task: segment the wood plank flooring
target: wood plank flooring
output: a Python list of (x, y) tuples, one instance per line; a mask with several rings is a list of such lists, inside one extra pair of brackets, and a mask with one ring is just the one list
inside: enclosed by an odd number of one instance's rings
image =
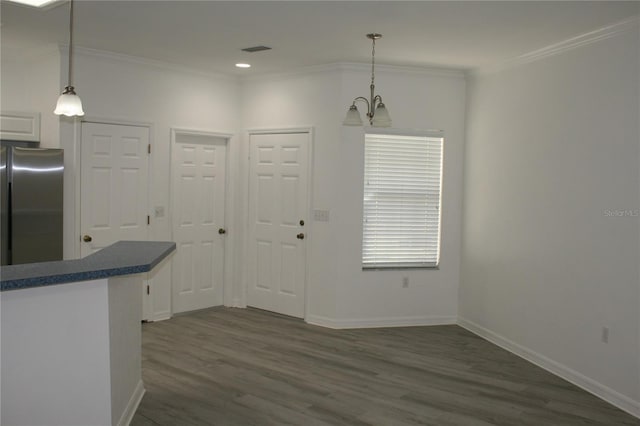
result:
[(300, 320), (252, 309), (216, 308), (143, 325), (143, 378), (147, 391), (132, 422), (134, 426), (165, 425), (394, 425), (536, 425), (640, 425), (639, 420), (553, 375), (457, 326), (441, 326), (350, 330), (333, 330), (309, 325)]

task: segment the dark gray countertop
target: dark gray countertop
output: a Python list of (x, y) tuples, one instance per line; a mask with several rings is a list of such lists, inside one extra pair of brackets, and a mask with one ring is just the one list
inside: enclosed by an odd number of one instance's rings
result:
[(46, 286), (71, 282), (95, 280), (114, 276), (125, 275), (147, 272), (151, 270), (161, 261), (175, 250), (176, 246), (174, 242), (120, 241), (82, 259), (28, 264), (3, 266), (0, 270), (0, 290), (4, 291)]

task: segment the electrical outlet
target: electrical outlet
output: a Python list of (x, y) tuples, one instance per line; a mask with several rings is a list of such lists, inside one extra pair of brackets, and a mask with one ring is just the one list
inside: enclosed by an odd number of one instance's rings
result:
[(404, 288), (408, 288), (409, 286), (409, 278), (407, 277), (403, 277), (402, 282), (403, 289)]
[(602, 330), (601, 337), (601, 341), (604, 343), (608, 343), (609, 339), (609, 328), (607, 327), (603, 327)]

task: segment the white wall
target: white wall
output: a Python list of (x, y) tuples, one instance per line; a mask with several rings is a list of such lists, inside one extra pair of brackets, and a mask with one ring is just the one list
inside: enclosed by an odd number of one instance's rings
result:
[[(330, 222), (313, 222), (308, 241), (308, 261), (309, 269), (307, 320), (314, 323), (335, 327), (399, 325), (456, 322), (460, 257), (463, 137), (464, 133), (465, 83), (461, 73), (379, 67), (376, 72), (378, 92), (382, 95), (397, 128), (422, 129), (441, 129), (445, 131), (445, 153), (443, 201), (442, 260), (440, 270), (384, 271), (362, 271), (361, 262), (363, 175), (363, 128), (344, 128), (341, 123), (354, 97), (367, 94), (370, 74), (369, 67), (350, 65), (318, 69), (298, 75), (250, 80), (243, 84), (243, 125), (247, 129), (314, 126), (312, 209), (330, 210)], [(410, 278), (410, 288), (402, 289), (402, 279), (405, 275)]]
[(2, 308), (1, 319), (2, 348), (1, 373), (1, 395), (2, 415), (0, 422), (6, 425), (108, 425), (112, 424), (109, 326), (108, 279), (2, 292), (0, 296)]
[(1, 363), (1, 423), (8, 425), (121, 425), (129, 423), (144, 393), (141, 372), (141, 311), (142, 299), (139, 290), (143, 275), (135, 274), (104, 279), (9, 291), (0, 293), (1, 307), (2, 356)]
[[(637, 24), (614, 36), (525, 64), (489, 74), (478, 74), (469, 82), (465, 180), (463, 264), (460, 297), (461, 324), (562, 375), (626, 409), (640, 416), (639, 289), (639, 188), (640, 44)], [(609, 343), (601, 342), (602, 327), (610, 328)], [(614, 217), (614, 210), (629, 210), (632, 216)]]
[(107, 288), (108, 294), (109, 343), (110, 357), (109, 355), (111, 398), (111, 414), (112, 424), (124, 425), (130, 422), (145, 392), (142, 380), (142, 330), (140, 325), (142, 318), (142, 295), (139, 289), (142, 284), (143, 274), (126, 275), (108, 278)]
[(40, 112), (41, 124), (40, 129), (41, 141), (40, 146), (46, 148), (59, 148), (59, 125), (58, 118), (53, 113), (57, 99), (65, 85), (60, 86), (60, 53), (56, 46), (33, 52), (26, 52), (2, 46), (1, 52), (0, 93), (0, 109), (4, 111), (33, 112)]

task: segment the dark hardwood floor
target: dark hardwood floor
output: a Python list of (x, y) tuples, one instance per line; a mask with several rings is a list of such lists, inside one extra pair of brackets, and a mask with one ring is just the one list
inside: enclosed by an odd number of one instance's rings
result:
[(309, 325), (300, 320), (252, 309), (217, 308), (176, 317), (170, 320), (143, 325), (143, 378), (147, 391), (131, 425), (390, 425), (536, 425), (640, 425), (639, 420), (561, 379), (457, 326), (445, 326), (344, 330), (333, 330)]

